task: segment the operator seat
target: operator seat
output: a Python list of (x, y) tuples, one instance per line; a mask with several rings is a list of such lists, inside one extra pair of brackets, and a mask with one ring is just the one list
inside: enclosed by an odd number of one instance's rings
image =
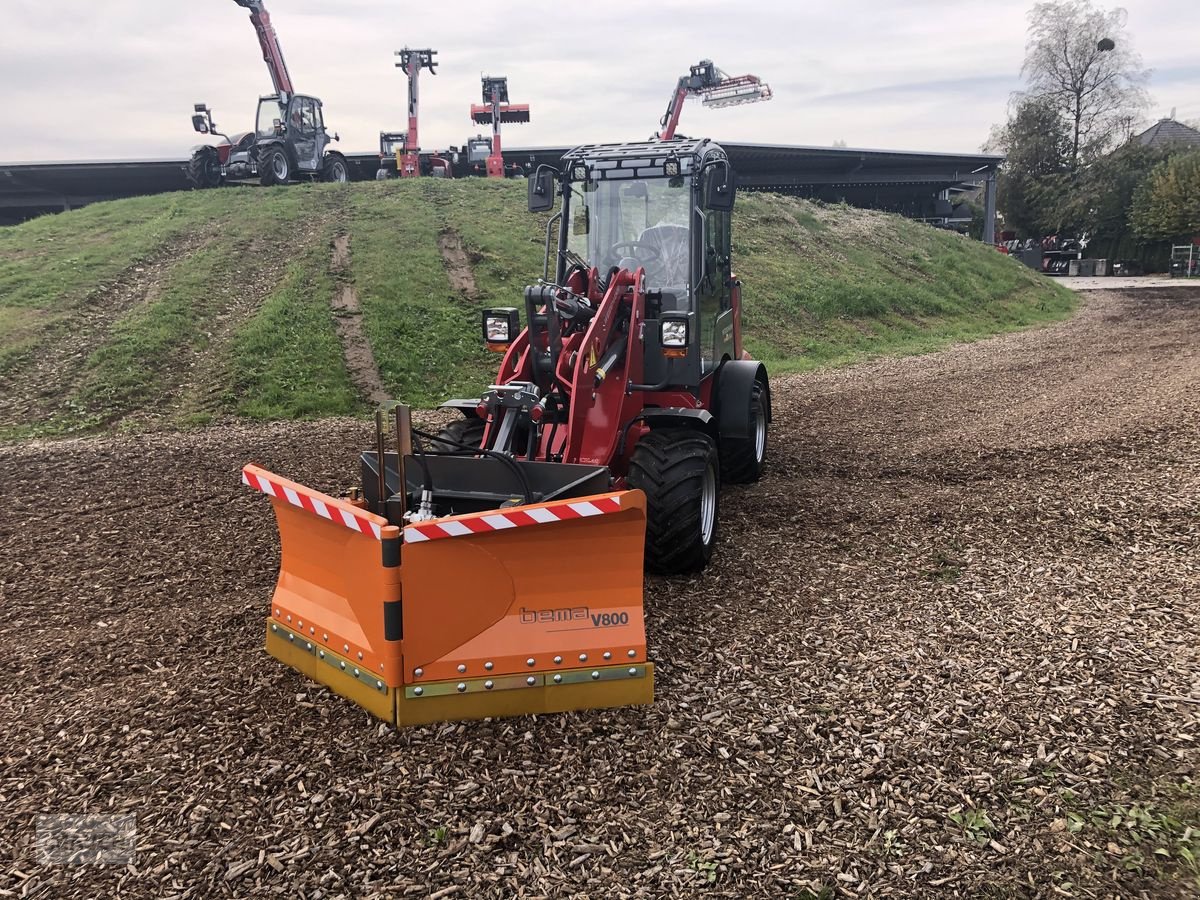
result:
[(663, 292), (662, 308), (666, 311), (686, 311), (688, 292), (689, 245), (690, 235), (688, 228), (680, 225), (660, 223), (644, 230), (637, 241), (659, 250), (659, 259), (645, 263), (647, 287), (652, 290), (659, 290)]

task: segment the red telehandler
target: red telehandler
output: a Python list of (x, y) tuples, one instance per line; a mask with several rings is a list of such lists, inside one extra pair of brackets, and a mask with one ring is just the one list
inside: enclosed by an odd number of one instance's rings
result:
[(773, 95), (770, 87), (755, 75), (730, 76), (715, 66), (711, 60), (703, 60), (690, 68), (689, 74), (680, 78), (665, 113), (660, 120), (661, 132), (655, 136), (667, 142), (674, 138), (684, 102), (688, 96), (700, 96), (705, 107), (717, 108), (769, 100)]
[[(417, 79), (422, 65), (434, 72), (433, 50), (411, 51), (398, 51), (409, 78), (409, 132), (380, 132), (380, 160), (395, 156), (395, 172), (401, 177), (424, 175), (449, 178), (482, 175), (489, 177), (516, 177), (525, 173), (518, 165), (504, 166), (499, 128), (502, 122), (521, 123), (530, 121), (529, 106), (508, 103), (507, 80), (503, 77), (482, 76), (483, 104), (472, 104), (471, 117), (476, 124), (492, 124), (492, 134), (490, 138), (481, 134), (468, 139), (462, 147), (453, 146), (444, 152), (435, 151), (422, 163), (416, 139), (418, 106), (416, 89)], [(391, 178), (391, 167), (381, 164), (377, 179)], [(416, 54), (429, 54), (427, 62)]]
[[(561, 169), (541, 165), (528, 181), (529, 209), (544, 214), (561, 198), (561, 209), (548, 221), (544, 277), (524, 290), (524, 330), (517, 307), (484, 309), (481, 339), (502, 357), (495, 381), (477, 398), (446, 402), (464, 416), (434, 436), (412, 428), (407, 407), (396, 405), (377, 413), (375, 446), (360, 455), (362, 485), (343, 501), (249, 464), (243, 471), (244, 483), (271, 496), (282, 540), (280, 573), (267, 624), (267, 652), (391, 723), (401, 725), (653, 702), (653, 666), (647, 658), (642, 602), (643, 568), (666, 574), (699, 571), (709, 562), (717, 539), (720, 484), (756, 482), (762, 472), (771, 410), (768, 372), (742, 349), (741, 286), (731, 269), (731, 215), (736, 193), (726, 152), (709, 139), (577, 147), (562, 158)], [(395, 450), (384, 438), (395, 422)]]
[[(426, 174), (442, 177), (452, 177), (450, 161), (436, 152), (429, 158), (423, 172), (420, 156), (419, 127), (419, 77), (422, 69), (427, 69), (435, 76), (438, 63), (435, 59), (437, 51), (429, 49), (416, 50), (405, 48), (395, 54), (401, 58), (396, 67), (405, 70), (408, 88), (408, 119), (406, 132), (380, 132), (380, 148), (381, 158), (395, 156), (396, 174), (400, 177), (414, 177)], [(380, 172), (387, 176), (387, 170), (381, 167)]]
[(197, 146), (184, 169), (190, 181), (197, 188), (215, 187), (227, 182), (256, 180), (263, 185), (286, 184), (298, 179), (344, 182), (348, 180), (348, 167), (343, 154), (328, 150), (329, 142), (339, 140), (337, 135), (330, 136), (324, 126), (322, 102), (314, 97), (296, 94), (270, 16), (261, 0), (233, 0), (237, 5), (249, 10), (276, 93), (259, 99), (255, 131), (228, 136), (219, 131), (207, 106), (197, 103), (191, 120), (197, 133), (222, 137), (221, 144)]
[[(506, 77), (482, 76), (482, 78), (482, 94), (483, 104), (473, 104), (471, 108), (471, 119), (476, 125), (492, 124), (492, 137), (485, 165), (487, 177), (494, 178), (512, 177), (522, 174), (520, 168), (515, 166), (506, 169), (503, 161), (500, 123), (528, 123), (530, 119), (530, 107), (526, 104), (510, 104)], [(476, 149), (484, 139), (478, 138), (468, 142), (466, 163), (477, 166)]]

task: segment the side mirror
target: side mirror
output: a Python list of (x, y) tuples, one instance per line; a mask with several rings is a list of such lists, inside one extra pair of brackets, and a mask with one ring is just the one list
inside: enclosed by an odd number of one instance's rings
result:
[(731, 211), (733, 207), (736, 188), (734, 174), (728, 163), (723, 161), (712, 165), (705, 170), (703, 185), (703, 207), (710, 211)]
[(538, 169), (534, 177), (528, 180), (528, 211), (535, 213), (548, 211), (554, 207), (554, 170), (544, 167)]
[(205, 116), (200, 114), (192, 115), (192, 123), (195, 131), (202, 134), (208, 134), (209, 130)]

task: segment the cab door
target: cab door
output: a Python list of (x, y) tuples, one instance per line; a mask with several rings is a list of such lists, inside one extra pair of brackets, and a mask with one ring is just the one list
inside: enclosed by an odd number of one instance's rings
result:
[(722, 210), (707, 210), (699, 213), (703, 225), (698, 256), (699, 268), (697, 284), (698, 320), (700, 330), (701, 372), (706, 374), (719, 366), (723, 359), (734, 355), (734, 336), (731, 288), (732, 282), (730, 245), (731, 233), (731, 212)]
[(308, 97), (295, 97), (292, 102), (292, 109), (289, 116), (289, 125), (292, 135), (292, 148), (299, 171), (312, 173), (319, 168), (320, 158), (320, 150), (318, 136), (319, 107), (313, 99)]

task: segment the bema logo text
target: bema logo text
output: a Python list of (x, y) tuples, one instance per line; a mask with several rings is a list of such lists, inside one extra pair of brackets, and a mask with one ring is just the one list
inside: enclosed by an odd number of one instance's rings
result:
[(530, 610), (522, 607), (520, 611), (521, 624), (550, 623), (565, 623), (590, 621), (593, 627), (609, 627), (629, 624), (628, 612), (592, 614), (587, 606), (582, 607)]

